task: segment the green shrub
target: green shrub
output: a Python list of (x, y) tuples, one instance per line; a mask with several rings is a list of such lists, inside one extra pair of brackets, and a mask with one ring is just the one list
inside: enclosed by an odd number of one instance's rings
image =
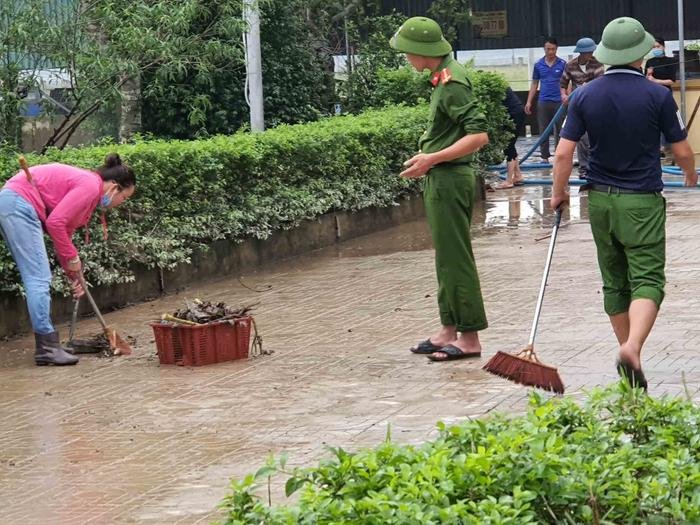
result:
[(476, 157), (478, 162), (483, 165), (500, 164), (504, 159), (503, 151), (512, 137), (515, 129), (514, 123), (510, 118), (504, 105), (505, 93), (508, 85), (503, 76), (498, 73), (468, 69), (469, 77), (472, 83), (473, 92), (487, 118), (487, 130), (490, 140), (489, 145), (478, 152)]
[[(114, 284), (133, 280), (132, 263), (137, 262), (151, 268), (171, 269), (180, 263), (189, 262), (192, 253), (219, 239), (267, 238), (273, 231), (293, 228), (301, 222), (334, 210), (353, 211), (373, 206), (392, 206), (401, 195), (420, 192), (420, 183), (398, 178), (403, 161), (415, 154), (418, 139), (427, 124), (427, 105), (411, 107), (390, 107), (353, 116), (334, 117), (302, 125), (283, 125), (260, 134), (242, 133), (196, 141), (146, 141), (128, 145), (106, 145), (50, 151), (45, 156), (28, 156), (30, 164), (58, 162), (89, 168), (99, 166), (107, 153), (115, 150), (136, 170), (138, 183), (135, 197), (118, 209), (108, 212), (110, 238), (104, 242), (98, 220), (91, 222), (91, 244), (84, 244), (82, 234), (75, 234), (76, 244), (95, 284)], [(5, 244), (0, 242), (0, 291), (21, 291), (20, 279)], [(478, 155), (483, 163), (500, 160), (504, 133), (494, 127), (490, 146)], [(3, 150), (0, 154), (0, 183), (17, 171), (16, 153)], [(481, 75), (474, 91), (487, 89), (491, 78)], [(65, 284), (57, 271), (53, 289), (65, 292)], [(484, 110), (498, 116), (491, 100), (484, 95)]]
[(370, 107), (381, 107), (400, 104), (417, 105), (423, 102), (429, 101), (431, 93), (431, 87), (429, 83), (429, 77), (428, 73), (420, 74), (411, 66), (406, 66), (396, 69), (378, 69), (376, 77), (376, 86), (369, 99)]
[[(427, 107), (409, 108), (399, 107), (352, 116), (330, 118), (304, 125), (284, 125), (260, 134), (243, 133), (197, 141), (151, 141), (128, 145), (107, 145), (50, 152), (44, 156), (27, 156), (30, 163), (60, 162), (89, 168), (99, 166), (107, 152), (116, 150), (136, 170), (138, 183), (134, 198), (118, 209), (108, 212), (110, 239), (103, 242), (99, 221), (94, 217), (91, 226), (91, 244), (84, 245), (81, 232), (75, 235), (75, 240), (93, 280), (98, 284), (109, 284), (134, 280), (130, 264), (136, 261), (150, 267), (170, 268), (187, 261), (192, 253), (219, 239), (267, 238), (273, 231), (293, 228), (305, 219), (313, 219), (332, 210), (356, 210), (373, 206), (392, 206), (401, 195), (420, 191), (419, 183), (398, 178), (402, 162), (413, 155), (427, 118)], [(5, 244), (0, 241), (0, 291), (18, 291), (20, 281)], [(0, 158), (0, 183), (18, 170), (16, 156), (8, 152)], [(60, 288), (62, 280), (55, 279), (56, 287)]]
[[(474, 94), (487, 118), (490, 144), (478, 153), (477, 158), (482, 165), (497, 164), (503, 161), (503, 152), (514, 131), (514, 125), (503, 104), (507, 83), (502, 75), (492, 72), (476, 70), (467, 65), (467, 69)], [(365, 99), (364, 106), (378, 108), (397, 104), (418, 105), (430, 99), (431, 89), (427, 73), (418, 73), (410, 65), (396, 69), (378, 69), (374, 83), (374, 89)]]
[(358, 113), (373, 106), (370, 100), (373, 100), (378, 80), (378, 72), (382, 70), (389, 70), (398, 68), (406, 64), (406, 60), (403, 54), (398, 53), (389, 46), (389, 40), (406, 18), (401, 14), (394, 13), (383, 16), (369, 16), (362, 25), (348, 24), (349, 36), (351, 41), (360, 41), (357, 57), (347, 74), (347, 78), (343, 81), (336, 84), (336, 92), (345, 110), (351, 113)]
[[(409, 524), (662, 523), (700, 523), (700, 408), (689, 402), (676, 399), (654, 399), (622, 385), (595, 392), (582, 407), (569, 398), (546, 401), (534, 394), (525, 417), (496, 416), (448, 427), (439, 424), (440, 437), (419, 447), (399, 445), (388, 440), (374, 449), (353, 453), (331, 448), (332, 458), (313, 468), (286, 470), (286, 459), (272, 460), (255, 474), (232, 484), (232, 490), (222, 503), (227, 525), (250, 523), (281, 524), (341, 523), (348, 524)], [(287, 475), (287, 494), (300, 491), (297, 505), (268, 507), (254, 494), (258, 484), (279, 473)]]

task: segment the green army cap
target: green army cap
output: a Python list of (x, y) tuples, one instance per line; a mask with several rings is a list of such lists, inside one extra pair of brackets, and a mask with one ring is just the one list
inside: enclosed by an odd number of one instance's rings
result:
[(414, 17), (405, 21), (390, 40), (390, 44), (393, 49), (405, 53), (429, 57), (438, 57), (446, 55), (452, 51), (452, 47), (443, 36), (441, 28), (436, 21), (426, 17)]
[(628, 17), (620, 17), (608, 23), (603, 32), (601, 41), (594, 53), (595, 58), (604, 64), (613, 66), (630, 64), (644, 57), (652, 48), (654, 44), (654, 37), (646, 31), (643, 26), (638, 20)]

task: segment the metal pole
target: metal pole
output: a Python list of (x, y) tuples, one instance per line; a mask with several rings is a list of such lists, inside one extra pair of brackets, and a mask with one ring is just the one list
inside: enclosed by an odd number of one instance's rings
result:
[(552, 7), (551, 0), (545, 0), (545, 15), (547, 35), (545, 35), (549, 37), (553, 36), (553, 26)]
[(686, 82), (685, 65), (684, 42), (684, 0), (677, 0), (678, 10), (679, 58), (680, 91), (680, 111), (684, 124), (686, 121)]
[(246, 46), (246, 68), (248, 79), (250, 118), (251, 131), (256, 132), (264, 131), (264, 115), (263, 96), (262, 73), (261, 51), (260, 36), (260, 20), (258, 0), (244, 0), (244, 19), (246, 23), (246, 34), (245, 38)]
[(348, 31), (347, 16), (344, 19), (344, 33), (345, 39), (346, 61), (346, 73), (348, 74), (352, 73), (352, 65), (350, 53), (350, 49)]

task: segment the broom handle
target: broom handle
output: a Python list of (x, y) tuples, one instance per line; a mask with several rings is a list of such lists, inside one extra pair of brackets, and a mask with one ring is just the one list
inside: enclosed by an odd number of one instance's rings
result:
[(80, 272), (79, 270), (78, 275), (79, 280), (84, 292), (90, 303), (103, 328), (103, 329), (107, 329), (107, 325), (98, 307), (89, 291), (83, 275), (81, 270)]
[(69, 332), (69, 341), (73, 341), (75, 329), (75, 325), (76, 325), (80, 302), (80, 298), (76, 298), (78, 299), (74, 299), (74, 304)]
[(561, 220), (562, 212), (561, 207), (555, 211), (555, 218), (545, 265), (534, 317), (530, 335), (528, 346), (532, 347), (534, 343), (545, 292), (556, 240), (557, 235)]
[(28, 163), (27, 162), (24, 156), (19, 156), (18, 159), (21, 168), (24, 172), (28, 181), (33, 185), (34, 184), (32, 175), (29, 169)]

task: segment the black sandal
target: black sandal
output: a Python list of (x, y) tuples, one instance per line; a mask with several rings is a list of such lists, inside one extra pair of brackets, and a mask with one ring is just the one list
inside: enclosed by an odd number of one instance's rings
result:
[(481, 357), (481, 352), (475, 352), (465, 353), (459, 348), (453, 345), (449, 344), (436, 351), (441, 352), (445, 354), (445, 356), (428, 355), (428, 359), (432, 361), (438, 362), (454, 360), (466, 358), (477, 357)]
[(429, 340), (431, 339), (426, 339), (415, 346), (410, 348), (410, 351), (415, 354), (431, 354), (438, 351), (441, 351), (443, 347), (435, 345)]
[(644, 374), (641, 368), (637, 369), (633, 368), (631, 364), (625, 361), (618, 359), (616, 362), (616, 368), (620, 377), (626, 379), (633, 388), (642, 388), (646, 393), (648, 384)]

